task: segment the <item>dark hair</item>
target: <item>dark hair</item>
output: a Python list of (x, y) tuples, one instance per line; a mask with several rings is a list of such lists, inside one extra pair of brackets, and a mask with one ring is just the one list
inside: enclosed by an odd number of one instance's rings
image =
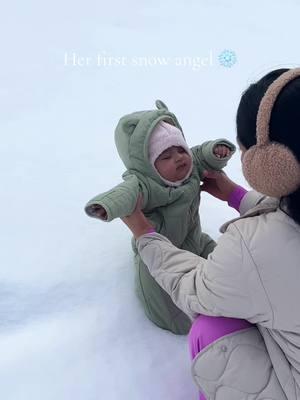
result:
[[(281, 143), (288, 147), (294, 154), (300, 163), (300, 78), (296, 78), (284, 87), (278, 97), (274, 105), (271, 116), (270, 125), (270, 140)], [(256, 144), (256, 119), (260, 102), (270, 84), (288, 69), (279, 69), (271, 72), (266, 75), (257, 82), (251, 85), (243, 94), (238, 108), (236, 120), (237, 128), (237, 140), (247, 149)], [(300, 225), (300, 186), (296, 191), (280, 199), (280, 205), (281, 207), (284, 203), (287, 207), (289, 215)]]

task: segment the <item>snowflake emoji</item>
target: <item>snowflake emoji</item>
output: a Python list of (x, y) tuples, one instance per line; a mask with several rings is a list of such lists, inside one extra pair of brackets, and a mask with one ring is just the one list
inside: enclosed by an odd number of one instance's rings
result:
[(235, 52), (231, 50), (223, 50), (219, 55), (218, 57), (220, 65), (221, 65), (227, 68), (231, 68), (237, 61), (237, 58)]

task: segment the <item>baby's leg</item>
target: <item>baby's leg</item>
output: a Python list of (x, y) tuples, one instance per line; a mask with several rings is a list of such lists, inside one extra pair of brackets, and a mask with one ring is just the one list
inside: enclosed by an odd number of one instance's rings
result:
[(213, 251), (216, 246), (216, 242), (207, 234), (202, 232), (201, 235), (201, 251), (202, 249), (200, 256), (207, 259), (208, 255)]
[(176, 334), (187, 334), (191, 326), (191, 321), (173, 302), (170, 296), (162, 289), (151, 275), (147, 267), (143, 262), (138, 254), (135, 255), (136, 277), (136, 284), (138, 296), (145, 310), (147, 317), (155, 324), (161, 328), (168, 330)]
[(210, 253), (215, 249), (216, 243), (208, 234), (202, 232), (201, 229), (200, 222), (196, 222), (190, 230), (183, 243), (181, 249), (187, 250), (204, 258), (207, 258)]

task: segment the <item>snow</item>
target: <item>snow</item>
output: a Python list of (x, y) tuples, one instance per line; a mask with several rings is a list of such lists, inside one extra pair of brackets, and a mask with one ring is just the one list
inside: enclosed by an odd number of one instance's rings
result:
[[(177, 116), (191, 146), (212, 138), (225, 137), (235, 142), (235, 113), (242, 90), (271, 69), (299, 65), (298, 45), (300, 4), (295, 1), (236, 2), (232, 0), (216, 1), (129, 1), (41, 2), (30, 0), (25, 2), (3, 4), (0, 18), (1, 58), (0, 69), (1, 89), (0, 93), (1, 113), (0, 179), (1, 183), (0, 232), (0, 376), (1, 398), (7, 400), (99, 400), (197, 399), (197, 391), (190, 374), (190, 362), (186, 337), (179, 337), (156, 327), (146, 319), (134, 292), (133, 258), (130, 246), (130, 231), (118, 220), (105, 224), (87, 217), (83, 210), (85, 203), (93, 196), (119, 183), (124, 169), (114, 145), (113, 132), (119, 118), (126, 113), (153, 107), (156, 99), (162, 99)], [(237, 214), (223, 203), (204, 194), (200, 209), (203, 229), (217, 240), (219, 225)], [(226, 169), (229, 176), (245, 186), (237, 153)], [(225, 49), (234, 50), (238, 62), (230, 68), (219, 65), (218, 56)], [(176, 65), (176, 60), (189, 56), (187, 65)]]

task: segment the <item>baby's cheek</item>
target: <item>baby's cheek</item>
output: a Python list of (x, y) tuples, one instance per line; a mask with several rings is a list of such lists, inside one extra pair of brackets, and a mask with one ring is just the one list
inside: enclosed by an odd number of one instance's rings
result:
[(188, 155), (187, 154), (186, 161), (189, 166), (192, 164), (192, 158)]

